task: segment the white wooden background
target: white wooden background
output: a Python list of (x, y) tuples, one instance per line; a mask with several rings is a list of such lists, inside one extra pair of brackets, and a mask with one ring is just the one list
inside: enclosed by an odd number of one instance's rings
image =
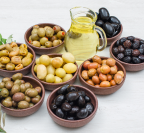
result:
[[(45, 99), (43, 104), (41, 108), (34, 114), (30, 116), (22, 118), (17, 118), (6, 115), (6, 123), (5, 130), (9, 133), (73, 133), (85, 133), (89, 132), (94, 133), (144, 133), (144, 71), (140, 71), (138, 72), (127, 72), (127, 77), (125, 82), (122, 88), (115, 93), (111, 95), (105, 96), (97, 96), (99, 103), (99, 105), (97, 113), (93, 120), (85, 126), (80, 128), (74, 129), (65, 128), (60, 126), (53, 122), (49, 115), (47, 111), (46, 105), (46, 101), (48, 96), (51, 92), (46, 91)], [(144, 39), (144, 4), (143, 0), (0, 0), (0, 33), (6, 38), (11, 34), (13, 34), (14, 38), (17, 42), (25, 43), (24, 38), (24, 34), (27, 29), (34, 24), (47, 22), (48, 23), (53, 23), (61, 25), (65, 30), (69, 29), (71, 22), (69, 11), (70, 8), (77, 6), (82, 6), (87, 7), (96, 11), (101, 7), (105, 7), (109, 10), (110, 14), (118, 17), (123, 24), (124, 30), (122, 36), (127, 36), (132, 35)], [(109, 56), (109, 47), (102, 52), (99, 52), (98, 55)], [(76, 84), (80, 84), (77, 79)], [(2, 78), (0, 76), (0, 81)]]

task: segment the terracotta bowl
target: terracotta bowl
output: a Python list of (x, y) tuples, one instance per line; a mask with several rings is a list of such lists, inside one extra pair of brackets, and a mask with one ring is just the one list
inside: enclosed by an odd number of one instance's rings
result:
[[(126, 72), (124, 66), (123, 68), (123, 64), (122, 66), (117, 60), (116, 63), (116, 64), (118, 68), (118, 70), (120, 70), (124, 72), (124, 76), (123, 81), (119, 84), (114, 86), (108, 87), (96, 87), (89, 84), (82, 78), (81, 74), (84, 69), (82, 68), (84, 67), (82, 67), (84, 63), (82, 64), (81, 65), (79, 68), (79, 73), (78, 71), (79, 79), (82, 85), (88, 88), (93, 92), (98, 95), (107, 95), (111, 94), (115, 92), (119, 89), (121, 88), (125, 81), (126, 76)], [(107, 57), (101, 57), (102, 60), (107, 59), (109, 58)], [(92, 63), (92, 58), (89, 59), (85, 61), (91, 61)]]
[[(64, 46), (64, 39), (62, 43), (57, 46), (49, 48), (40, 48), (36, 47), (29, 43), (29, 37), (31, 34), (31, 32), (33, 28), (33, 26), (31, 26), (25, 33), (24, 38), (26, 43), (31, 47), (32, 47), (36, 54), (40, 55), (44, 54), (57, 53), (61, 51)], [(38, 24), (35, 25), (39, 25), (40, 27), (51, 26), (49, 27), (58, 26), (60, 25), (58, 25), (51, 23), (42, 23)], [(67, 32), (60, 26), (61, 28), (63, 32), (64, 30), (65, 34)]]
[(76, 85), (72, 85), (75, 86), (78, 90), (82, 90), (85, 91), (86, 95), (88, 95), (91, 99), (91, 103), (93, 104), (94, 108), (94, 109), (93, 113), (86, 118), (85, 119), (77, 120), (71, 121), (73, 120), (67, 120), (60, 118), (53, 113), (50, 108), (50, 106), (54, 99), (57, 95), (56, 92), (62, 87), (59, 87), (50, 93), (49, 97), (48, 97), (46, 105), (47, 105), (47, 109), (49, 114), (53, 120), (53, 121), (62, 126), (70, 128), (76, 128), (81, 127), (85, 125), (93, 119), (96, 113), (98, 106), (98, 102), (97, 98), (92, 91), (89, 90), (89, 89), (82, 86)]
[[(34, 63), (35, 59), (36, 58), (35, 53), (31, 47), (27, 46), (28, 47), (28, 51), (33, 54), (33, 59), (31, 63), (27, 66), (23, 68), (24, 69), (10, 71), (6, 70), (0, 69), (0, 76), (6, 77), (10, 77), (16, 73), (22, 73), (24, 75), (28, 74), (30, 72), (32, 64)], [(18, 47), (19, 46), (23, 43), (17, 43)]]
[[(75, 81), (77, 77), (78, 71), (78, 67), (77, 63), (75, 63), (77, 67), (77, 70), (73, 75), (72, 79), (69, 80), (65, 82), (59, 83), (49, 83), (39, 80), (36, 75), (34, 71), (34, 67), (36, 63), (34, 62), (31, 69), (31, 72), (34, 78), (40, 81), (44, 86), (46, 90), (50, 90), (51, 91), (59, 87), (60, 86), (64, 85), (65, 84), (73, 84)], [(49, 57), (62, 57), (62, 54), (48, 54)]]
[[(114, 46), (114, 44), (115, 44), (117, 40), (120, 40), (118, 39), (114, 41), (110, 47), (110, 49), (109, 49), (111, 57), (112, 57), (119, 62), (125, 67), (126, 71), (134, 71), (132, 72), (136, 71), (140, 71), (144, 69), (144, 61), (143, 63), (135, 64), (126, 63), (118, 59), (113, 55), (112, 50)], [(140, 38), (135, 38), (138, 39)]]
[[(121, 23), (121, 28), (119, 33), (115, 36), (110, 38), (107, 38), (107, 46), (109, 46), (116, 40), (120, 38), (123, 31), (123, 27)], [(100, 44), (102, 44), (102, 41), (100, 37)]]
[(17, 117), (21, 117), (28, 116), (36, 112), (41, 106), (44, 100), (45, 94), (45, 90), (42, 84), (37, 80), (31, 77), (27, 76), (23, 76), (23, 77), (22, 79), (26, 81), (24, 82), (30, 82), (33, 86), (34, 87), (40, 86), (42, 89), (42, 95), (40, 101), (32, 107), (25, 109), (11, 109), (6, 107), (1, 104), (2, 109), (6, 114)]

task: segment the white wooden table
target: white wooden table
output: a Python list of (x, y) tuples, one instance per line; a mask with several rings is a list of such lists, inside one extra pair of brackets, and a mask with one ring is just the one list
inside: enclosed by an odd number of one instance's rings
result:
[[(144, 71), (140, 71), (138, 72), (127, 72), (127, 76), (124, 84), (120, 90), (115, 93), (111, 95), (105, 96), (97, 96), (99, 103), (99, 105), (97, 113), (93, 120), (85, 126), (80, 128), (74, 129), (70, 129), (60, 126), (53, 122), (47, 111), (46, 104), (47, 97), (49, 96), (50, 92), (46, 90), (45, 98), (44, 102), (40, 109), (34, 114), (30, 116), (22, 118), (17, 118), (6, 115), (6, 123), (5, 130), (9, 133), (73, 133), (135, 133), (144, 133)], [(0, 0), (0, 33), (6, 38), (11, 34), (13, 34), (14, 38), (17, 42), (25, 43), (24, 38), (24, 34), (27, 29), (31, 26), (38, 23), (45, 23), (43, 22), (59, 24), (67, 30), (69, 29), (71, 22), (70, 16), (69, 9), (76, 6), (82, 6), (87, 7), (96, 11), (101, 7), (105, 7), (109, 10), (110, 14), (119, 18), (123, 25), (124, 29), (122, 36), (127, 36), (132, 35), (144, 39), (144, 4), (143, 0), (50, 0), (22, 0), (24, 1), (16, 0)], [(104, 51), (97, 53), (100, 55), (109, 57), (109, 46)], [(77, 79), (76, 84), (81, 84)], [(1, 82), (2, 77), (0, 77)]]

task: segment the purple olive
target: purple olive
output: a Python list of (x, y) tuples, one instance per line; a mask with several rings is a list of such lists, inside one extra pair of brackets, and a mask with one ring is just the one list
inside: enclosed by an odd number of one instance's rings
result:
[(88, 115), (89, 115), (93, 112), (94, 108), (92, 104), (91, 103), (87, 103), (86, 106), (85, 106), (88, 111)]
[(88, 112), (86, 108), (84, 108), (80, 109), (81, 110), (77, 113), (77, 117), (80, 119), (83, 119), (87, 117), (88, 116)]
[(56, 111), (56, 115), (61, 118), (64, 118), (64, 112), (59, 108), (57, 108)]
[(76, 101), (77, 100), (79, 96), (78, 92), (69, 92), (66, 96), (66, 98), (69, 102)]
[(66, 103), (63, 103), (61, 107), (63, 111), (70, 111), (71, 109), (71, 105), (69, 103), (65, 102)]
[(78, 103), (79, 107), (83, 107), (85, 104), (85, 99), (81, 96), (79, 96)]
[(64, 95), (61, 94), (57, 96), (55, 100), (55, 104), (58, 106), (60, 106), (64, 100)]

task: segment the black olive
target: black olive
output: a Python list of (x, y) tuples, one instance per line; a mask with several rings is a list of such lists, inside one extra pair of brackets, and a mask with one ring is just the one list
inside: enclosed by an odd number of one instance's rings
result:
[(51, 110), (53, 111), (57, 109), (57, 107), (55, 103), (52, 103), (50, 106)]
[(64, 119), (66, 119), (68, 115), (68, 112), (63, 112), (64, 114)]
[(117, 35), (119, 32), (118, 30), (114, 32), (113, 36)]
[(68, 113), (71, 115), (75, 115), (78, 111), (79, 113), (80, 108), (77, 106), (73, 106), (70, 112)]
[(140, 54), (144, 54), (144, 48), (140, 48), (140, 50), (139, 48)]
[(58, 106), (60, 106), (64, 100), (64, 95), (61, 94), (57, 96), (55, 100), (55, 104)]
[(124, 54), (123, 53), (119, 53), (117, 56), (117, 59), (122, 60), (124, 58)]
[(124, 48), (130, 48), (132, 44), (130, 40), (126, 40), (123, 44)]
[(66, 100), (64, 101), (68, 103), (68, 100)]
[(90, 115), (93, 111), (94, 108), (92, 104), (91, 103), (87, 103), (86, 106), (85, 106), (88, 112), (88, 115)]
[(127, 40), (124, 36), (123, 38), (121, 38), (119, 43), (121, 44), (119, 45), (123, 45), (123, 43)]
[(132, 57), (132, 61), (134, 64), (138, 64), (142, 62), (141, 61), (138, 57)]
[(79, 107), (83, 107), (85, 104), (85, 99), (81, 96), (79, 96), (78, 101), (78, 103)]
[(84, 108), (80, 109), (81, 110), (77, 113), (77, 117), (80, 119), (83, 119), (87, 117), (88, 116), (88, 112), (86, 108)]
[(105, 32), (108, 37), (112, 37), (115, 32), (115, 29), (114, 28), (110, 23), (106, 22), (103, 26), (103, 28)]
[(114, 55), (117, 55), (119, 52), (117, 47), (113, 47), (112, 52)]
[(70, 111), (71, 109), (71, 105), (69, 103), (65, 102), (66, 103), (63, 103), (61, 107), (63, 111)]
[(115, 23), (120, 25), (121, 24), (119, 20), (120, 19), (118, 19), (114, 16), (110, 16), (109, 20), (107, 20), (111, 23)]
[(136, 49), (134, 51), (133, 49), (132, 56), (136, 56), (135, 57), (140, 55), (140, 51)]
[(84, 101), (89, 102), (91, 101), (90, 96), (89, 98), (86, 94), (85, 99), (86, 100)]
[(141, 43), (140, 48), (144, 48), (144, 44), (142, 44)]
[(59, 108), (57, 108), (56, 111), (56, 115), (61, 118), (64, 118), (64, 114), (63, 111)]
[(75, 103), (73, 102), (69, 102), (69, 103), (72, 107)]
[(71, 116), (69, 116), (65, 119), (70, 120), (75, 120), (75, 117)]
[(66, 95), (66, 99), (71, 102), (77, 100), (79, 96), (78, 92), (70, 92)]
[(110, 15), (107, 9), (105, 8), (100, 8), (99, 11), (100, 18), (105, 21), (109, 19)]
[(134, 42), (132, 45), (133, 49), (138, 49), (140, 46), (139, 42), (135, 41)]
[(127, 63), (130, 63), (131, 61), (131, 57), (129, 56), (127, 56), (123, 58), (123, 61)]
[(102, 28), (104, 23), (102, 20), (97, 20), (95, 24), (97, 25), (95, 26), (98, 26)]
[(121, 45), (118, 46), (118, 51), (119, 53), (123, 53), (125, 50), (123, 46)]
[(140, 40), (140, 44), (144, 44), (144, 40)]
[(126, 56), (131, 56), (132, 54), (132, 49), (125, 49), (124, 54)]
[(115, 44), (116, 47), (117, 45), (117, 48), (120, 44), (120, 40), (117, 40)]
[(75, 88), (77, 87), (71, 86), (67, 88), (67, 92), (79, 91)]
[(86, 93), (85, 95), (85, 91), (78, 91), (79, 96), (85, 97)]
[(144, 55), (139, 55), (139, 59), (143, 62), (144, 62)]
[(112, 26), (114, 27), (115, 31), (118, 31), (120, 27), (120, 25), (115, 23), (111, 23)]
[(63, 86), (57, 91), (57, 94), (66, 94), (67, 92), (67, 88), (71, 85), (67, 84)]
[(130, 36), (126, 38), (132, 42), (134, 42), (135, 37), (131, 36)]

